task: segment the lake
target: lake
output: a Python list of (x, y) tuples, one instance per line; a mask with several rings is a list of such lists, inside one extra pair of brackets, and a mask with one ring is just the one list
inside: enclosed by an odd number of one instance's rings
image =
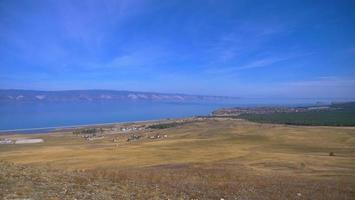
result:
[[(234, 106), (261, 105), (261, 101), (257, 100), (241, 101), (231, 104), (218, 104), (178, 103), (163, 103), (141, 102), (104, 101), (90, 102), (91, 101), (69, 102), (24, 102), (0, 103), (0, 131), (19, 129), (28, 129), (52, 127), (74, 126), (83, 125), (122, 122), (149, 120), (169, 118), (176, 118), (189, 117), (199, 115), (207, 115), (217, 108)], [(305, 101), (296, 103), (307, 103)], [(271, 101), (266, 104), (272, 104)], [(285, 104), (281, 102), (277, 104)]]
[(50, 127), (72, 126), (81, 125), (119, 122), (123, 122), (171, 118), (176, 118), (187, 117), (197, 115), (205, 115), (210, 113), (215, 109), (221, 107), (221, 105), (214, 104), (190, 104), (168, 103), (155, 103), (133, 102), (122, 102), (107, 101), (103, 102), (50, 102), (32, 103), (28, 102), (16, 103), (6, 103), (0, 104), (0, 131), (16, 129), (28, 129)]

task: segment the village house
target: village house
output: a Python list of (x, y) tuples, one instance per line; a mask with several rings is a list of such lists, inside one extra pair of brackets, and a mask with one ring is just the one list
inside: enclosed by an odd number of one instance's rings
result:
[(137, 140), (141, 138), (143, 136), (133, 134), (134, 135), (132, 135), (127, 139), (127, 143), (128, 142), (132, 140)]
[(0, 139), (0, 144), (14, 144), (14, 141), (10, 140), (12, 139), (8, 139), (4, 138), (6, 139)]
[(161, 136), (160, 134), (157, 134), (155, 135), (150, 136), (147, 138), (152, 139), (159, 139), (163, 137), (163, 138), (167, 138), (169, 136), (165, 134), (166, 135)]

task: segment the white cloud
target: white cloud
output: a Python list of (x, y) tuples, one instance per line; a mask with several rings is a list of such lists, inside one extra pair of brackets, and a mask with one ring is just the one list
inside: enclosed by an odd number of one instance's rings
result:
[(321, 78), (311, 80), (297, 81), (293, 81), (281, 83), (275, 86), (272, 92), (280, 96), (296, 97), (313, 98), (355, 98), (355, 79), (351, 78), (329, 77), (319, 77)]
[(268, 58), (265, 58), (257, 60), (252, 61), (243, 65), (232, 67), (221, 67), (215, 68), (217, 67), (210, 68), (204, 71), (207, 73), (210, 74), (229, 74), (237, 72), (241, 70), (244, 70), (258, 68), (267, 67), (279, 62), (288, 60), (293, 58), (295, 57), (272, 57)]

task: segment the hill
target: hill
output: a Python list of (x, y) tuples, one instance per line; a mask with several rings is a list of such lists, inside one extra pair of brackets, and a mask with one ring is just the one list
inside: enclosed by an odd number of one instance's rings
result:
[[(36, 134), (0, 136), (12, 138), (41, 138), (45, 142), (32, 144), (8, 144), (0, 145), (0, 194), (0, 199), (220, 199), (247, 199), (251, 200), (266, 199), (310, 199), (314, 200), (339, 199), (353, 199), (355, 190), (355, 162), (354, 158), (355, 146), (355, 129), (340, 127), (314, 127), (261, 124), (232, 119), (217, 118), (207, 118), (164, 128), (125, 131), (121, 132), (115, 127), (119, 125), (103, 127), (103, 136), (93, 140), (88, 140), (71, 132), (60, 132), (49, 134)], [(124, 124), (129, 127), (141, 126), (145, 123)], [(127, 141), (133, 135), (143, 137)], [(169, 137), (151, 138), (157, 135), (166, 135)]]
[(104, 90), (74, 90), (52, 91), (19, 90), (9, 89), (11, 90), (0, 90), (0, 101), (14, 102), (29, 101), (110, 101), (147, 101), (170, 102), (194, 102), (198, 103), (203, 102), (226, 102), (235, 101), (239, 99), (235, 97), (196, 95), (165, 93), (146, 92), (128, 91)]

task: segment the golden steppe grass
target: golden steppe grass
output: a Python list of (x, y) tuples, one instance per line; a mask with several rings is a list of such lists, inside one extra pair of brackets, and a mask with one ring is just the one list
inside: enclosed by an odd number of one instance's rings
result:
[[(127, 142), (123, 139), (117, 144), (112, 142), (112, 138), (117, 135), (108, 135), (103, 140), (87, 141), (70, 133), (62, 133), (34, 135), (22, 135), (22, 137), (35, 138), (43, 138), (46, 142), (37, 144), (5, 145), (0, 145), (0, 159), (25, 164), (44, 164), (63, 169), (90, 169), (100, 167), (144, 167), (157, 165), (172, 164), (206, 163), (218, 161), (222, 162), (231, 160), (255, 169), (259, 169), (263, 171), (277, 169), (284, 171), (292, 171), (303, 168), (300, 172), (318, 174), (325, 172), (338, 174), (349, 173), (355, 173), (355, 128), (325, 127), (308, 127), (277, 125), (259, 124), (236, 120), (207, 120), (179, 127), (159, 130), (155, 130), (152, 134), (158, 133), (162, 135), (167, 134), (169, 138), (157, 140), (142, 139), (138, 141)], [(329, 156), (329, 152), (334, 152), (336, 156)]]
[[(148, 186), (143, 188), (150, 190), (152, 185), (158, 185), (164, 193), (163, 197), (182, 197), (206, 199), (222, 195), (233, 198), (234, 192), (245, 193), (245, 197), (258, 199), (258, 189), (270, 198), (298, 198), (294, 191), (301, 191), (316, 199), (330, 199), (334, 198), (347, 199), (353, 195), (355, 186), (355, 139), (355, 128), (335, 127), (314, 127), (262, 124), (230, 119), (206, 119), (206, 120), (161, 130), (146, 131), (143, 135), (158, 133), (162, 135), (167, 134), (168, 138), (152, 140), (146, 138), (136, 141), (127, 142), (122, 134), (106, 135), (103, 140), (87, 141), (68, 132), (32, 135), (19, 135), (10, 137), (43, 138), (45, 142), (36, 144), (10, 145), (0, 145), (0, 160), (28, 166), (46, 166), (47, 168), (68, 171), (84, 171), (92, 177), (102, 178), (121, 184), (121, 189), (128, 191), (135, 190), (131, 185), (125, 186), (122, 181), (132, 181)], [(139, 192), (135, 191), (137, 198), (155, 198), (159, 192), (145, 191), (141, 187)], [(122, 137), (118, 144), (112, 142), (113, 137)], [(254, 188), (253, 191), (239, 188)], [(334, 152), (335, 156), (329, 156), (329, 152)], [(271, 190), (274, 186), (279, 189)], [(180, 196), (176, 192), (182, 192)]]

